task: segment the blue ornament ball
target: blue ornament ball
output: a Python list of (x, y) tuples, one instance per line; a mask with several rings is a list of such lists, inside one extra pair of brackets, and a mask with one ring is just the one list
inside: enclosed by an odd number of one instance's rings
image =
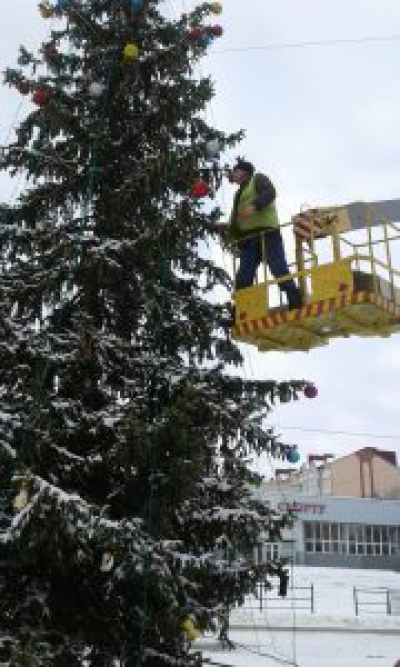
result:
[(298, 447), (293, 447), (288, 451), (287, 455), (287, 459), (289, 462), (294, 464), (299, 462), (300, 460), (300, 454), (297, 448)]
[(202, 35), (199, 40), (199, 44), (204, 48), (206, 48), (212, 44), (213, 40), (213, 36), (210, 34), (205, 33), (205, 34)]

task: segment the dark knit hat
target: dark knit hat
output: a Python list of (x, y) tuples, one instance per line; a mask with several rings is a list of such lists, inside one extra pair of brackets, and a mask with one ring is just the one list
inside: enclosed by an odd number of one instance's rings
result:
[(238, 158), (236, 163), (233, 167), (233, 170), (238, 169), (239, 169), (246, 172), (251, 176), (253, 175), (255, 170), (253, 164), (241, 158)]

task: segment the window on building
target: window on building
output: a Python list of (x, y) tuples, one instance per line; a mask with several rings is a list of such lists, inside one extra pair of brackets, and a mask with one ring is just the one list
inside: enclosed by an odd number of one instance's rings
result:
[(261, 542), (257, 546), (254, 551), (255, 551), (254, 555), (256, 562), (260, 564), (265, 563), (277, 559), (281, 557), (280, 548), (280, 544), (278, 543)]
[(355, 529), (356, 538), (357, 544), (364, 544), (365, 542), (365, 531), (364, 526), (358, 525)]
[(304, 522), (304, 541), (305, 551), (309, 553), (330, 553), (346, 555), (356, 555), (381, 556), (392, 555), (400, 553), (400, 527), (394, 526), (366, 526), (358, 524), (343, 524), (324, 522)]
[(400, 528), (396, 527), (389, 527), (389, 549), (391, 554), (396, 554), (400, 552)]
[(279, 545), (276, 543), (265, 543), (263, 546), (263, 550), (264, 562), (267, 561), (273, 560), (279, 558)]
[(381, 534), (380, 527), (374, 527), (373, 530), (373, 542), (377, 544), (380, 544), (381, 540)]
[(308, 540), (312, 538), (312, 534), (313, 534), (312, 530), (313, 524), (312, 524), (308, 522), (308, 523), (305, 524), (304, 529), (305, 539)]

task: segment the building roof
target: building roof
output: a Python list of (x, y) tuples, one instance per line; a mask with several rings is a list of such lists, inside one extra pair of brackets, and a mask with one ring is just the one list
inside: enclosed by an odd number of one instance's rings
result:
[(330, 454), (322, 455), (308, 455), (308, 462), (311, 463), (320, 462), (323, 466), (328, 465), (334, 465), (336, 462), (356, 456), (360, 458), (364, 457), (378, 457), (385, 461), (393, 467), (397, 467), (397, 455), (395, 451), (389, 450), (385, 450), (372, 447), (365, 447), (348, 454), (332, 459)]
[(389, 450), (384, 450), (371, 447), (365, 447), (355, 452), (356, 455), (359, 455), (363, 453), (367, 454), (370, 453), (373, 455), (377, 456), (384, 460), (394, 467), (397, 467), (397, 459), (396, 452)]

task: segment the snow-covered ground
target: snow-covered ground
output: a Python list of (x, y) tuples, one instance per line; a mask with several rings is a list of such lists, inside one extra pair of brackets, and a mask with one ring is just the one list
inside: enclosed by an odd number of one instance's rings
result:
[[(390, 601), (397, 598), (396, 590), (400, 596), (400, 573), (388, 571), (298, 567), (294, 569), (289, 586), (287, 599), (278, 598), (276, 591), (272, 591), (262, 605), (264, 610), (260, 611), (260, 600), (249, 599), (244, 607), (234, 611), (232, 615), (232, 625), (245, 626), (254, 624), (261, 625), (266, 621), (270, 626), (291, 628), (295, 622), (296, 627), (318, 627), (343, 629), (388, 628), (400, 629), (400, 599), (397, 608), (398, 615), (386, 615), (386, 590), (390, 591)], [(311, 612), (309, 600), (311, 584), (314, 588), (314, 613)], [(359, 613), (356, 617), (354, 600), (354, 588), (358, 589)]]
[(220, 649), (215, 642), (208, 649), (204, 646), (203, 655), (210, 660), (211, 665), (216, 664), (231, 667), (287, 667), (294, 665), (301, 667), (393, 667), (400, 656), (400, 635), (380, 636), (365, 634), (327, 633), (314, 632), (310, 633), (299, 632), (294, 635), (284, 632), (262, 631), (252, 635), (248, 632), (232, 631), (232, 639), (240, 644), (235, 650), (229, 651)]
[[(234, 651), (223, 650), (214, 637), (205, 637), (194, 645), (212, 664), (240, 667), (265, 667), (275, 665), (296, 665), (300, 667), (392, 667), (400, 657), (400, 600), (396, 607), (396, 592), (400, 594), (400, 574), (388, 571), (323, 568), (294, 568), (287, 599), (282, 601), (273, 593), (267, 598), (267, 609), (260, 610), (260, 600), (248, 600), (245, 607), (232, 611), (230, 637), (236, 646)], [(314, 588), (314, 613), (309, 609), (299, 609), (296, 607), (308, 606), (308, 602), (292, 598), (308, 597), (311, 583)], [(386, 588), (393, 593), (395, 614), (389, 615), (385, 612)], [(356, 617), (353, 587), (368, 589), (358, 596), (363, 604)], [(305, 585), (306, 590), (295, 589)], [(379, 603), (370, 606), (368, 602)], [(370, 589), (378, 591), (373, 594)]]

